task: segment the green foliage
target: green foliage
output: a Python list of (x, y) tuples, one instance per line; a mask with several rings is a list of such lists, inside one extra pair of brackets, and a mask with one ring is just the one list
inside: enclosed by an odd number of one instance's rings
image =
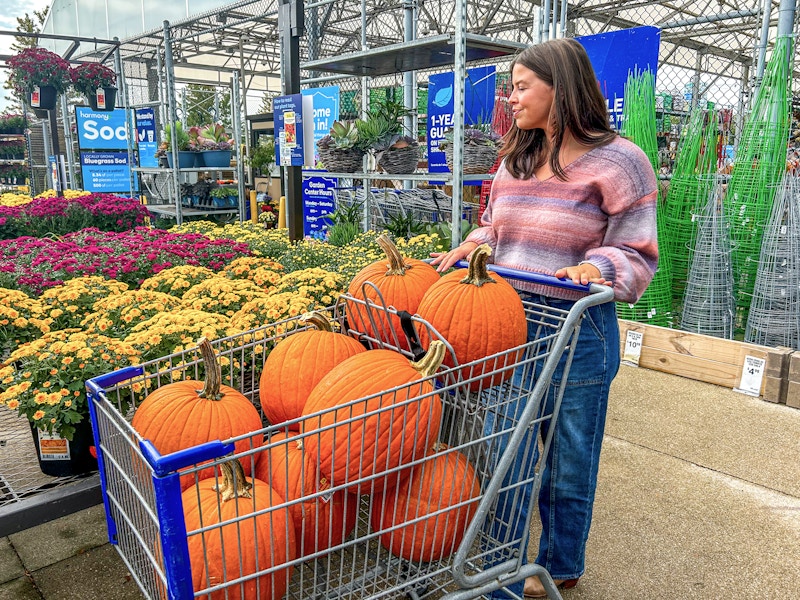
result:
[(183, 125), (180, 121), (176, 121), (173, 126), (166, 124), (164, 129), (165, 135), (165, 140), (168, 149), (172, 149), (172, 141), (174, 136), (179, 151), (185, 151), (189, 149), (189, 144), (190, 140), (189, 133), (183, 129)]
[(268, 173), (271, 166), (275, 161), (275, 150), (274, 139), (262, 139), (259, 144), (251, 149), (250, 158), (250, 164), (253, 169), (262, 173)]
[[(436, 235), (440, 240), (440, 251), (448, 251), (451, 249), (452, 227), (449, 222), (442, 221), (435, 223), (427, 224), (427, 233), (430, 235)], [(478, 228), (478, 224), (472, 223), (465, 219), (461, 219), (461, 241), (463, 242), (472, 231)]]
[(330, 136), (333, 143), (333, 147), (339, 149), (347, 149), (355, 146), (359, 137), (359, 131), (355, 122), (345, 121), (346, 122), (334, 121), (330, 131)]
[(328, 240), (330, 244), (339, 247), (344, 246), (352, 242), (361, 232), (361, 225), (363, 209), (363, 203), (354, 203), (350, 205), (340, 205), (335, 212), (321, 216), (331, 220), (332, 224), (328, 228)]
[[(49, 7), (45, 7), (42, 11), (33, 10), (33, 18), (26, 12), (23, 17), (16, 17), (17, 24), (16, 31), (20, 33), (39, 33), (49, 11)], [(11, 82), (12, 74), (10, 68), (7, 72), (7, 78), (3, 87), (11, 93), (5, 97), (10, 101), (8, 108), (11, 112), (21, 112), (22, 104), (22, 98), (19, 96)], [(16, 54), (29, 47), (35, 47), (38, 43), (36, 37), (19, 36), (15, 36), (9, 50), (11, 55)]]
[(395, 143), (403, 135), (403, 126), (401, 119), (411, 113), (402, 102), (397, 102), (388, 98), (381, 98), (372, 104), (369, 111), (363, 121), (356, 121), (359, 137), (357, 145), (365, 151), (371, 149), (378, 153), (384, 151)]
[(335, 224), (329, 227), (327, 231), (328, 236), (327, 240), (329, 244), (339, 247), (345, 246), (351, 243), (361, 231), (360, 225), (346, 222)]
[(410, 214), (395, 214), (391, 216), (390, 220), (385, 226), (386, 230), (390, 232), (395, 239), (401, 237), (408, 238), (428, 232), (428, 224), (420, 221)]

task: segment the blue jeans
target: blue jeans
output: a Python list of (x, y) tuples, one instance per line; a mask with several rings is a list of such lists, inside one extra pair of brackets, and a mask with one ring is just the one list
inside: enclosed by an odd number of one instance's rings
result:
[[(543, 526), (536, 563), (544, 566), (554, 579), (570, 579), (580, 577), (585, 571), (585, 548), (588, 537), (596, 488), (599, 460), (604, 431), (610, 385), (619, 368), (619, 333), (614, 302), (588, 308), (585, 312), (567, 379), (550, 450), (544, 465), (538, 503)], [(527, 563), (528, 512), (533, 488), (531, 484), (500, 492), (494, 521), (489, 526), (494, 539), (522, 539), (522, 564)], [(538, 449), (535, 444), (537, 431), (533, 428), (516, 455), (514, 463), (504, 478), (504, 487), (524, 479), (532, 480), (534, 467), (538, 459)], [(500, 415), (487, 415), (485, 426), (487, 435), (513, 426), (523, 408), (522, 402), (512, 402), (503, 407)], [(541, 414), (551, 414), (556, 391), (562, 381), (566, 351), (553, 375)], [(515, 384), (531, 391), (542, 365), (538, 364), (536, 369), (516, 369)], [(524, 300), (568, 310), (574, 302), (521, 293)], [(509, 434), (498, 437), (497, 457), (506, 448)], [(522, 597), (523, 581), (507, 587)], [(544, 440), (549, 428), (549, 420), (541, 424), (539, 433)], [(536, 335), (535, 324), (529, 323), (528, 340), (532, 341)], [(496, 598), (509, 598), (499, 591)]]

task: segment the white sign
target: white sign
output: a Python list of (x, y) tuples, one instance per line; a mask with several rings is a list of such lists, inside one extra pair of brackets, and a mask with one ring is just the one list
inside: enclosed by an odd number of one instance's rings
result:
[(734, 389), (734, 391), (757, 397), (760, 396), (761, 387), (766, 361), (767, 360), (747, 355), (745, 358), (742, 370), (741, 378), (739, 387)]
[(643, 333), (638, 331), (628, 330), (626, 336), (625, 345), (622, 360), (623, 363), (631, 366), (638, 366), (641, 354), (643, 342)]

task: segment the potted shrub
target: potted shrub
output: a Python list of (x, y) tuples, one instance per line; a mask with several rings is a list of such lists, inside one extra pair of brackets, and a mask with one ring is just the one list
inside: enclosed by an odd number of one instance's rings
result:
[(360, 120), (354, 121), (335, 121), (328, 134), (322, 137), (317, 143), (320, 160), (328, 172), (354, 173), (362, 168), (365, 149), (360, 142), (358, 124)]
[(218, 123), (207, 125), (200, 129), (197, 141), (203, 166), (211, 168), (229, 168), (231, 163), (232, 149), (234, 141), (225, 130), (223, 125)]
[(387, 98), (383, 98), (373, 103), (365, 119), (357, 124), (362, 147), (374, 152), (378, 165), (386, 172), (391, 174), (412, 173), (416, 170), (419, 157), (419, 145), (415, 138), (404, 134), (402, 118), (411, 113), (401, 102), (396, 102)]
[(16, 91), (26, 98), (29, 105), (34, 109), (51, 110), (55, 108), (57, 96), (65, 91), (71, 85), (71, 70), (68, 62), (57, 54), (43, 48), (34, 47), (25, 49), (7, 60), (7, 64), (11, 71), (11, 82)]
[(84, 63), (71, 70), (72, 83), (75, 90), (86, 97), (90, 106), (93, 110), (108, 111), (114, 110), (117, 90), (116, 85), (116, 75), (113, 70), (99, 63)]
[[(476, 124), (465, 125), (464, 132), (463, 157), (463, 174), (479, 174), (488, 173), (497, 160), (500, 143), (500, 137), (492, 128), (491, 123), (480, 123)], [(444, 135), (444, 139), (439, 141), (439, 149), (444, 151), (448, 168), (453, 172), (453, 147), (454, 129), (448, 129)]]
[(195, 153), (190, 150), (190, 140), (188, 132), (183, 129), (183, 125), (180, 121), (176, 121), (173, 125), (167, 124), (164, 129), (166, 147), (166, 155), (169, 168), (173, 168), (173, 142), (178, 152), (178, 168), (184, 169), (193, 167), (195, 163)]

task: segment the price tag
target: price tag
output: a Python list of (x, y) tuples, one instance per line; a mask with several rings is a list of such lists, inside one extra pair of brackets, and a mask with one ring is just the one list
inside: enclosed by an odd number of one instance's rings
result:
[(643, 342), (643, 333), (639, 331), (628, 330), (626, 336), (625, 345), (622, 360), (623, 363), (631, 366), (638, 366), (639, 364)]
[(102, 88), (98, 88), (96, 91), (96, 98), (97, 108), (100, 110), (106, 110), (106, 101), (105, 90)]
[(766, 361), (765, 359), (755, 357), (747, 355), (745, 357), (739, 387), (733, 389), (734, 391), (757, 397), (760, 396), (761, 387)]

